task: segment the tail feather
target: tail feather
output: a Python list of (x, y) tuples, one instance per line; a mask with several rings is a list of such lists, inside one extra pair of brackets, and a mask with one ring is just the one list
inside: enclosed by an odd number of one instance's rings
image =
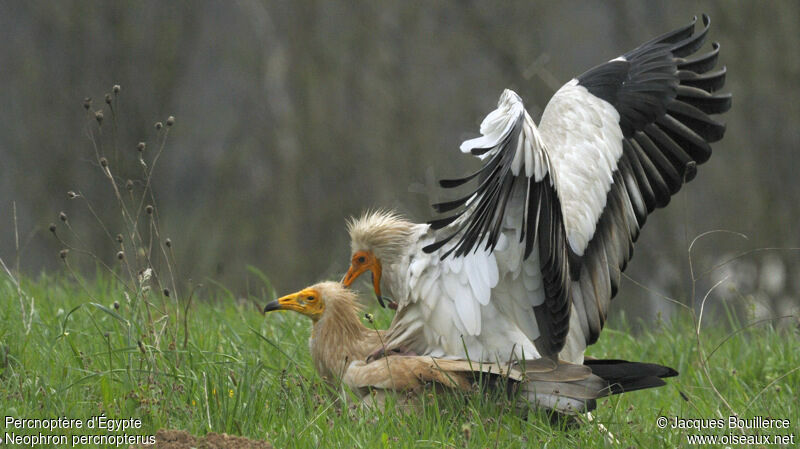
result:
[(610, 394), (615, 394), (649, 388), (657, 387), (665, 385), (663, 378), (673, 377), (678, 375), (677, 371), (669, 367), (652, 363), (630, 362), (624, 360), (610, 359), (602, 359), (598, 360), (585, 360), (584, 365), (589, 367), (593, 373), (607, 382)]
[[(613, 359), (598, 360), (586, 359), (582, 365), (559, 364), (557, 369), (545, 374), (529, 375), (522, 386), (522, 391), (530, 403), (569, 415), (591, 411), (596, 407), (596, 399), (605, 396), (666, 385), (662, 378), (677, 376), (678, 372), (671, 368), (657, 364), (633, 362)], [(588, 368), (592, 372), (582, 376), (559, 376), (559, 372), (570, 373), (577, 370), (566, 369), (574, 367)]]

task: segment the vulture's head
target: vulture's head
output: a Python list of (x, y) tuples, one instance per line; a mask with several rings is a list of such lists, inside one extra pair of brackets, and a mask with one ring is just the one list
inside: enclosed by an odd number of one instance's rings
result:
[(337, 310), (357, 310), (358, 305), (355, 293), (345, 287), (339, 282), (328, 281), (316, 284), (280, 298), (267, 304), (264, 311), (268, 312), (278, 310), (291, 310), (302, 314), (310, 318), (316, 323), (325, 316)]
[(379, 210), (366, 212), (360, 217), (349, 220), (347, 226), (351, 241), (351, 265), (342, 282), (348, 288), (362, 274), (368, 271), (372, 274), (372, 282), (375, 293), (382, 305), (380, 283), (383, 267), (391, 265), (400, 259), (411, 243), (413, 224), (392, 211)]

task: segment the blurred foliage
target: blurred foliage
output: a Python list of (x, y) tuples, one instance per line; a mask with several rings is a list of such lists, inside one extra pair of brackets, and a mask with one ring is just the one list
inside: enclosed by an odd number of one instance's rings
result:
[[(162, 2), (40, 1), (0, 3), (0, 225), (0, 255), (14, 261), (11, 202), (16, 201), (23, 272), (57, 268), (59, 246), (45, 230), (63, 209), (75, 224), (92, 217), (66, 198), (66, 191), (79, 189), (99, 204), (100, 214), (113, 228), (114, 216), (102, 206), (112, 200), (100, 177), (91, 176), (90, 147), (84, 132), (83, 97), (90, 95), (98, 106), (110, 86), (120, 83), (118, 140), (124, 165), (135, 161), (135, 143), (152, 137), (152, 123), (175, 114), (177, 121), (154, 179), (163, 227), (174, 242), (181, 278), (201, 281), (208, 276), (242, 292), (249, 263), (268, 273), (281, 293), (326, 277), (339, 277), (346, 268), (349, 249), (343, 219), (368, 207), (393, 207), (421, 222), (432, 217), (427, 204), (439, 198), (435, 179), (464, 173), (477, 163), (456, 150), (462, 140), (476, 135), (481, 120), (506, 86), (518, 91), (536, 120), (553, 91), (572, 77), (706, 11), (713, 18), (710, 39), (722, 42), (721, 62), (730, 70), (726, 90), (734, 93), (734, 109), (725, 117), (729, 132), (692, 184), (648, 220), (628, 274), (644, 285), (688, 303), (689, 281), (686, 249), (694, 236), (718, 227), (747, 234), (748, 241), (719, 233), (696, 244), (695, 265), (700, 271), (749, 248), (799, 246), (800, 185), (797, 181), (800, 99), (796, 83), (800, 73), (800, 4), (796, 2), (487, 2), (328, 2), (305, 0), (288, 2)], [(800, 274), (797, 253), (781, 252), (782, 287), (767, 300), (797, 304), (800, 287), (789, 282)], [(627, 282), (618, 301), (641, 312), (669, 307), (665, 302), (642, 301), (641, 296), (658, 297)], [(113, 260), (115, 248), (87, 225), (83, 237), (103, 257)], [(760, 253), (750, 256), (758, 291), (762, 261)]]

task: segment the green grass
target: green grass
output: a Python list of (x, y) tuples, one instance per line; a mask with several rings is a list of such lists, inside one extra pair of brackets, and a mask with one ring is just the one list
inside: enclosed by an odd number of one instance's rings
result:
[[(295, 313), (281, 312), (262, 316), (251, 302), (238, 300), (222, 289), (194, 299), (188, 315), (188, 340), (184, 348), (183, 319), (174, 320), (175, 306), (167, 301), (171, 316), (160, 320), (161, 296), (150, 295), (153, 328), (148, 327), (143, 303), (126, 299), (118, 285), (108, 279), (88, 283), (87, 292), (74, 281), (59, 277), (43, 277), (37, 280), (23, 279), (22, 289), (35, 300), (35, 314), (28, 334), (23, 324), (17, 290), (4, 274), (0, 275), (0, 407), (7, 416), (30, 418), (86, 418), (103, 413), (112, 418), (140, 417), (144, 428), (128, 433), (147, 435), (160, 428), (184, 429), (199, 435), (212, 431), (270, 440), (276, 447), (550, 447), (605, 447), (604, 437), (594, 423), (569, 430), (551, 424), (542, 412), (519, 414), (496, 396), (425, 396), (423, 410), (407, 415), (394, 410), (375, 412), (354, 407), (345, 392), (327, 387), (313, 370), (307, 346), (311, 322)], [(656, 362), (672, 366), (682, 373), (662, 388), (617, 396), (600, 401), (594, 416), (618, 438), (624, 447), (684, 447), (687, 430), (657, 429), (656, 417), (715, 418), (730, 414), (701, 369), (691, 316), (682, 311), (673, 323), (649, 323), (649, 331), (634, 336), (617, 319), (589, 351), (590, 356)], [(726, 340), (709, 359), (708, 370), (716, 387), (733, 409), (745, 417), (759, 416), (791, 419), (791, 430), (748, 431), (744, 434), (794, 433), (798, 442), (800, 367), (797, 322), (778, 331), (769, 322), (749, 327)], [(730, 334), (726, 327), (716, 323), (702, 331), (703, 348), (707, 354)], [(382, 326), (389, 322), (389, 311), (373, 310)], [(724, 435), (731, 431), (705, 430), (701, 433)], [(262, 305), (270, 298), (257, 298)]]

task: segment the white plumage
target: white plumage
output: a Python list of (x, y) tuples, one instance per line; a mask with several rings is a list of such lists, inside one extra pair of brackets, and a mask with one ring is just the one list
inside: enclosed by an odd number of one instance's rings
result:
[(708, 116), (726, 111), (731, 105), (731, 96), (712, 93), (724, 84), (725, 69), (713, 71), (719, 47), (715, 42), (710, 53), (686, 59), (701, 47), (710, 21), (703, 15), (704, 29), (695, 35), (694, 24), (667, 33), (566, 83), (549, 101), (537, 128), (516, 92), (504, 90), (495, 109), (482, 121), (479, 137), (465, 141), (459, 149), (484, 161), (483, 169), (462, 179), (440, 181), (445, 189), (472, 183), (474, 189), (460, 198), (433, 206), (440, 212), (456, 211), (450, 216), (424, 224), (414, 224), (390, 212), (371, 212), (349, 223), (353, 255), (345, 284), (371, 269), (376, 293), (381, 297), (381, 284), (397, 304), (397, 314), (386, 336), (387, 349), (448, 358), (496, 362), (516, 358), (555, 357), (582, 364), (584, 349), (597, 339), (642, 225), (651, 211), (664, 206), (685, 181), (693, 179), (696, 165), (707, 161), (711, 151), (709, 144), (722, 138), (725, 127)]
[(622, 132), (618, 124), (620, 117), (618, 112), (611, 104), (594, 96), (574, 79), (556, 92), (544, 110), (539, 127), (543, 138), (548, 144), (550, 158), (558, 195), (561, 201), (564, 223), (571, 249), (581, 256), (594, 232), (595, 226), (605, 206), (616, 164), (622, 152)]

